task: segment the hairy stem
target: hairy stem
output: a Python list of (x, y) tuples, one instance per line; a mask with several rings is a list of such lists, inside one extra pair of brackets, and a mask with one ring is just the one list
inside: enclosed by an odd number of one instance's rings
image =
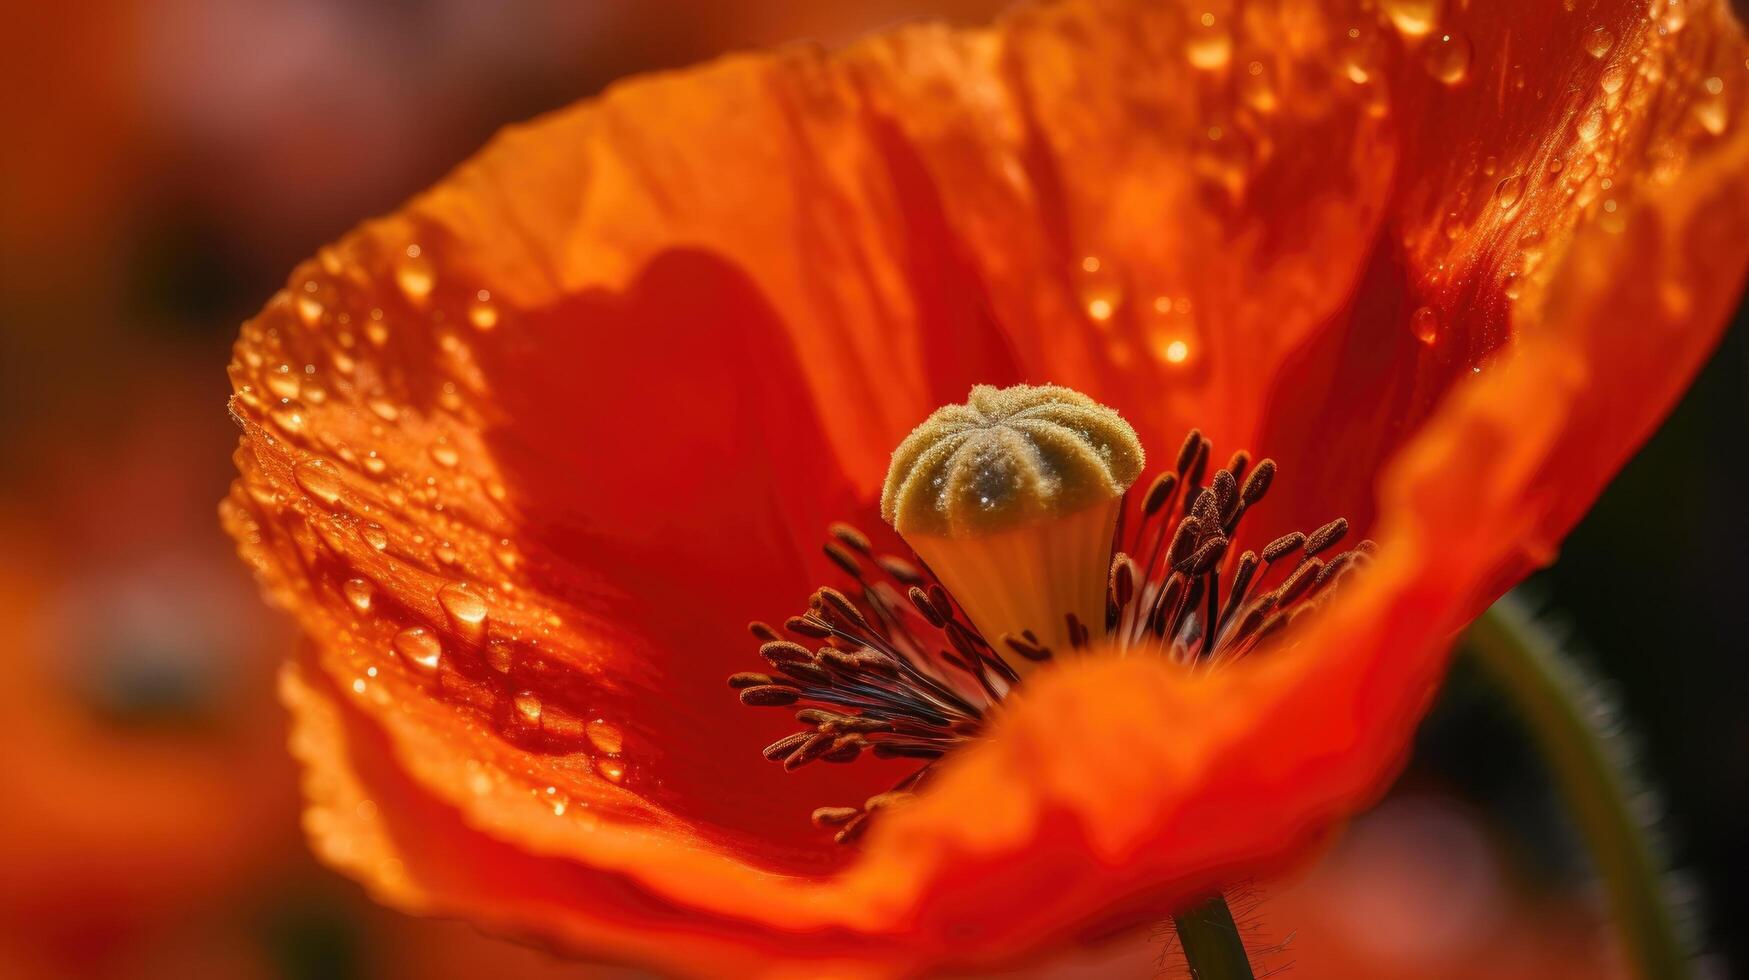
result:
[(1475, 622), (1465, 636), (1464, 649), (1511, 701), (1551, 772), (1604, 882), (1615, 922), (1640, 977), (1679, 980), (1695, 975), (1689, 949), (1677, 916), (1666, 900), (1660, 851), (1631, 806), (1637, 788), (1609, 734), (1598, 724), (1591, 688), (1583, 674), (1560, 653), (1555, 643), (1514, 600), (1502, 600)]
[(1196, 980), (1254, 980), (1254, 974), (1235, 921), (1223, 896), (1215, 896), (1175, 916), (1174, 923), (1182, 950), (1192, 978)]

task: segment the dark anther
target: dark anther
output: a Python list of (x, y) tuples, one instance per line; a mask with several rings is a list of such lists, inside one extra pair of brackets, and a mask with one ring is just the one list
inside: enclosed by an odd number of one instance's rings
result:
[(774, 665), (789, 663), (807, 663), (812, 661), (813, 655), (809, 650), (797, 643), (785, 640), (774, 640), (762, 644), (759, 651), (762, 657)]
[(950, 621), (954, 618), (954, 614), (951, 600), (946, 590), (938, 583), (932, 583), (927, 590), (931, 604), (935, 609), (939, 617), (945, 621)]
[(842, 522), (834, 522), (829, 529), (831, 536), (846, 546), (865, 555), (871, 554), (872, 548), (870, 541), (862, 532), (853, 526)]
[(811, 731), (803, 731), (791, 734), (775, 741), (766, 747), (762, 754), (768, 761), (781, 761), (802, 744), (812, 738), (815, 733)]
[(1276, 464), (1271, 458), (1260, 461), (1245, 482), (1241, 492), (1241, 500), (1247, 507), (1256, 504), (1267, 492), (1273, 480), (1276, 470)]
[(1002, 642), (1015, 652), (1031, 661), (1040, 662), (1051, 658), (1051, 653), (1049, 649), (1023, 637), (1018, 637), (1011, 634), (1003, 634)]
[(1191, 466), (1203, 441), (1200, 431), (1193, 428), (1188, 433), (1178, 453), (1175, 464), (1174, 469), (1181, 478), (1188, 475)]
[(785, 629), (792, 634), (818, 639), (823, 639), (832, 635), (831, 628), (818, 621), (807, 617), (793, 616), (785, 621)]
[(1151, 516), (1157, 513), (1165, 504), (1176, 487), (1179, 478), (1172, 472), (1162, 472), (1151, 484), (1144, 498), (1142, 510), (1145, 516)]
[(1267, 563), (1272, 563), (1291, 553), (1300, 549), (1306, 543), (1306, 536), (1300, 532), (1291, 532), (1274, 540), (1264, 547), (1261, 553), (1263, 560)]
[(815, 826), (822, 828), (828, 828), (840, 826), (861, 815), (863, 811), (859, 808), (849, 807), (820, 807), (813, 811), (811, 819)]
[(1190, 575), (1203, 575), (1210, 571), (1223, 556), (1229, 544), (1229, 538), (1217, 536), (1206, 540), (1178, 570)]
[(756, 621), (749, 623), (748, 630), (758, 640), (767, 641), (780, 639), (780, 634), (772, 627), (762, 621)]
[(836, 625), (853, 627), (864, 630), (868, 629), (867, 621), (861, 612), (844, 594), (833, 588), (823, 587), (816, 591), (815, 595), (819, 601), (823, 610), (829, 611)]
[(739, 672), (731, 675), (728, 679), (729, 686), (734, 689), (740, 689), (757, 686), (773, 684), (773, 678), (768, 674), (752, 672)]
[(794, 704), (799, 700), (799, 693), (795, 688), (772, 685), (745, 688), (741, 690), (739, 697), (742, 704), (750, 706), (782, 706)]
[(1317, 574), (1325, 566), (1321, 559), (1312, 558), (1295, 569), (1278, 591), (1278, 605), (1285, 606), (1290, 604), (1315, 582)]
[(912, 585), (907, 594), (908, 598), (920, 614), (934, 627), (939, 629), (944, 626), (945, 621), (931, 602), (928, 595), (923, 589)]
[(1226, 468), (1237, 479), (1243, 479), (1251, 458), (1249, 453), (1244, 450), (1238, 450), (1233, 454)]
[(1338, 518), (1318, 528), (1310, 535), (1305, 546), (1305, 553), (1309, 556), (1319, 554), (1341, 540), (1348, 530), (1348, 521), (1344, 518)]
[(1134, 594), (1136, 567), (1133, 561), (1126, 555), (1119, 552), (1114, 559), (1110, 572), (1109, 589), (1112, 598), (1120, 609), (1130, 602)]
[(902, 584), (914, 586), (922, 583), (926, 580), (922, 572), (912, 563), (902, 558), (883, 554), (875, 559), (876, 563), (889, 575)]
[(854, 555), (846, 548), (836, 542), (828, 542), (823, 545), (823, 551), (830, 560), (854, 579), (860, 580), (862, 576), (862, 570)]

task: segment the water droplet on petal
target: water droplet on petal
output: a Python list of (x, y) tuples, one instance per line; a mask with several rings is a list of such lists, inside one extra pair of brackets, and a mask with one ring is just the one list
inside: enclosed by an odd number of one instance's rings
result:
[(439, 640), (430, 631), (423, 627), (411, 627), (402, 630), (394, 637), (393, 644), (395, 651), (412, 666), (425, 673), (433, 673), (438, 669), (441, 659), (442, 649)]
[(339, 502), (343, 488), (342, 480), (333, 467), (322, 460), (307, 460), (298, 464), (294, 472), (296, 482), (306, 493), (332, 507)]
[(1219, 70), (1229, 63), (1232, 51), (1232, 39), (1230, 34), (1211, 12), (1203, 12), (1191, 26), (1185, 45), (1186, 58), (1192, 66), (1204, 70)]
[(1473, 46), (1466, 36), (1459, 34), (1443, 34), (1431, 43), (1428, 49), (1426, 62), (1429, 73), (1438, 80), (1448, 85), (1455, 85), (1463, 81), (1467, 75), (1473, 56)]
[(1605, 57), (1613, 47), (1615, 40), (1614, 34), (1605, 27), (1599, 26), (1587, 33), (1583, 42), (1585, 50), (1594, 58), (1601, 59)]
[(1662, 33), (1675, 33), (1681, 31), (1687, 22), (1687, 7), (1684, 0), (1664, 0), (1664, 8), (1658, 22)]
[(379, 397), (368, 399), (367, 404), (371, 411), (384, 421), (394, 422), (399, 418), (400, 412), (398, 407), (392, 402), (384, 398)]
[(1119, 310), (1123, 299), (1122, 284), (1113, 270), (1095, 256), (1087, 256), (1081, 261), (1080, 298), (1087, 315), (1097, 327), (1106, 328)]
[(1338, 63), (1343, 73), (1356, 85), (1365, 85), (1371, 80), (1379, 65), (1378, 42), (1375, 29), (1362, 25), (1349, 28), (1338, 46)]
[(282, 399), (295, 397), (299, 394), (300, 381), (297, 377), (291, 374), (289, 365), (281, 364), (278, 369), (268, 375), (265, 382), (265, 386), (274, 396)]
[(1437, 312), (1430, 307), (1423, 305), (1414, 311), (1411, 317), (1411, 325), (1414, 335), (1422, 344), (1431, 346), (1436, 343), (1439, 337), (1440, 323)]
[(1430, 33), (1438, 21), (1441, 12), (1442, 0), (1380, 0), (1380, 6), (1395, 28), (1406, 37), (1418, 38)]
[(445, 467), (455, 467), (459, 461), (459, 453), (454, 447), (446, 443), (436, 443), (430, 449), (430, 454), (435, 461)]
[(617, 755), (623, 750), (623, 733), (617, 725), (598, 718), (589, 722), (586, 728), (587, 737), (597, 750), (608, 755)]
[(374, 595), (374, 588), (368, 581), (362, 578), (351, 578), (344, 583), (343, 592), (348, 602), (359, 612), (367, 612), (371, 607)]
[(1267, 114), (1276, 111), (1279, 106), (1279, 99), (1269, 72), (1262, 61), (1251, 61), (1247, 67), (1246, 73), (1239, 78), (1239, 88), (1244, 102), (1258, 112)]
[(323, 305), (312, 296), (299, 296), (296, 304), (299, 317), (306, 327), (314, 327), (319, 324), (325, 311)]
[(1722, 135), (1728, 127), (1729, 115), (1724, 94), (1724, 84), (1721, 78), (1715, 76), (1707, 78), (1703, 85), (1704, 94), (1695, 105), (1693, 111), (1696, 118), (1707, 132), (1715, 136)]
[(1627, 73), (1625, 66), (1619, 62), (1606, 68), (1600, 77), (1599, 83), (1600, 87), (1605, 94), (1612, 95), (1620, 91), (1626, 83)]
[(470, 307), (468, 313), (469, 322), (477, 329), (481, 331), (490, 331), (498, 324), (498, 311), (491, 303), (483, 300), (477, 300)]
[(406, 257), (396, 265), (395, 274), (397, 284), (410, 303), (416, 306), (422, 306), (432, 291), (435, 284), (435, 271), (429, 260), (421, 255), (418, 246), (409, 246)]
[(486, 619), (489, 610), (483, 599), (459, 583), (453, 583), (441, 588), (438, 597), (440, 603), (448, 615), (460, 625), (478, 625)]
[(527, 724), (534, 727), (539, 727), (544, 709), (543, 703), (539, 695), (532, 691), (522, 691), (514, 696), (513, 705), (519, 717)]
[(1499, 207), (1505, 210), (1509, 210), (1516, 206), (1522, 197), (1525, 182), (1522, 174), (1515, 174), (1501, 180), (1497, 185), (1495, 191), (1495, 198)]
[(388, 547), (389, 539), (380, 526), (371, 523), (361, 528), (360, 532), (361, 536), (371, 548), (377, 551), (383, 551)]

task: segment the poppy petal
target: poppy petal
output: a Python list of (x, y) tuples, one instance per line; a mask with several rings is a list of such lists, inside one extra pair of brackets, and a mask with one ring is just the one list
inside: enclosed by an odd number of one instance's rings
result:
[[(421, 854), (474, 845), (529, 855), (523, 870), (608, 889), (631, 883), (700, 923), (807, 934), (882, 937), (888, 962), (985, 961), (1159, 909), (1234, 876), (1272, 867), (1371, 797), (1390, 774), (1467, 612), (1550, 548), (1669, 403), (1711, 342), (1744, 270), (1742, 113), (1708, 86), (1726, 74), (1741, 88), (1742, 41), (1717, 3), (1661, 34), (1613, 6), (1619, 49), (1693, 84), (1643, 90), (1610, 142), (1616, 207), (1538, 204), (1552, 239), (1516, 306), (1505, 303), (1498, 243), (1521, 228), (1485, 217), (1470, 225), (1468, 280), (1493, 282), (1475, 320), (1457, 300), (1445, 351), (1496, 353), (1494, 367), (1365, 348), (1380, 295), (1401, 315), (1423, 219), (1459, 192), (1412, 125), (1403, 65), (1419, 43), (1384, 40), (1378, 76), (1349, 64), (1342, 25), (1372, 17), (1310, 6), (1193, 19), (1149, 5), (1063, 3), (1021, 12), (992, 32), (907, 28), (829, 58), (801, 49), (628, 84), (599, 100), (510, 132), (437, 189), (325, 251), (242, 334), (233, 371), (244, 438), (226, 522), (315, 644), (305, 686), (344, 708), (352, 758), (391, 762), (389, 799), (448, 815)], [(1218, 436), (1279, 435), (1320, 488), (1288, 504), (1366, 508), (1384, 459), (1399, 457), (1377, 498), (1384, 559), (1290, 654), (1197, 679), (1155, 662), (1094, 659), (1045, 673), (992, 738), (955, 761), (918, 805), (882, 822), (854, 864), (807, 832), (801, 813), (881, 787), (878, 766), (783, 778), (751, 751), (779, 719), (748, 719), (719, 684), (745, 657), (735, 624), (780, 613), (826, 574), (808, 541), (834, 517), (869, 513), (889, 449), (912, 423), (978, 380), (1068, 382), (1129, 413), (1151, 445), (1201, 412)], [(716, 946), (631, 947), (600, 904), (580, 895), (569, 909), (503, 905), (481, 914), (548, 932), (567, 914), (577, 941), (702, 969)], [(468, 889), (453, 883), (417, 896), (385, 888), (388, 899), (430, 911), (469, 912)], [(1343, 382), (1347, 370), (1406, 389), (1413, 411), (1366, 411), (1377, 387)], [(1533, 81), (1566, 86), (1591, 56), (1581, 44)], [(1471, 41), (1506, 44), (1506, 14), (1476, 11)], [(1201, 315), (1195, 336), (1146, 315)], [(1529, 147), (1553, 116), (1508, 128)]]

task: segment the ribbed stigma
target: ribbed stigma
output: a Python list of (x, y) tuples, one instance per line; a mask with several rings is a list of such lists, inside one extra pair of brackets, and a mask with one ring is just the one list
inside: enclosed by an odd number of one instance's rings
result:
[[(760, 621), (749, 625), (770, 670), (734, 674), (729, 680), (745, 705), (793, 708), (801, 729), (765, 747), (764, 756), (792, 771), (814, 761), (848, 763), (864, 754), (922, 759), (922, 765), (887, 791), (856, 805), (816, 808), (812, 820), (847, 844), (863, 835), (873, 813), (905, 799), (929, 778), (935, 761), (982, 732), (987, 719), (1034, 665), (1102, 638), (1124, 653), (1150, 652), (1189, 664), (1212, 665), (1255, 653), (1324, 605), (1349, 573), (1365, 565), (1376, 548), (1369, 540), (1331, 556), (1349, 529), (1340, 517), (1308, 533), (1293, 532), (1233, 557), (1243, 517), (1263, 500), (1276, 475), (1276, 463), (1240, 452), (1204, 482), (1213, 444), (1192, 429), (1170, 470), (1157, 475), (1132, 511), (1128, 493), (1118, 490), (1118, 526), (1075, 524), (1085, 509), (1054, 518), (1064, 528), (1094, 527), (1105, 553), (1090, 576), (1106, 576), (1104, 622), (1091, 622), (1071, 609), (1051, 612), (1036, 624), (989, 639), (928, 567), (875, 549), (866, 534), (846, 524), (833, 525), (824, 553), (849, 577), (847, 589), (821, 588), (811, 596), (807, 610), (776, 629)], [(1020, 590), (1036, 598), (1039, 569), (1013, 569)], [(986, 574), (977, 583), (983, 591), (1001, 587)], [(976, 536), (962, 540), (970, 550), (984, 547)], [(1059, 534), (1046, 523), (1035, 525), (1041, 535)]]

